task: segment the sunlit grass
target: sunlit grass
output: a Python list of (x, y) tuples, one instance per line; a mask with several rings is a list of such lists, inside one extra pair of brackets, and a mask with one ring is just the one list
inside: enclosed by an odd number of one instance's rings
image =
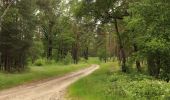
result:
[(68, 88), (68, 93), (66, 97), (72, 98), (72, 100), (169, 100), (170, 98), (170, 84), (160, 80), (157, 80), (149, 76), (143, 74), (137, 73), (123, 73), (121, 72), (119, 66), (118, 68), (118, 63), (114, 62), (111, 62), (107, 63), (103, 63), (101, 64), (101, 68), (95, 72), (91, 75), (82, 79), (81, 79), (77, 82), (71, 85), (69, 89)]
[(68, 90), (68, 95), (69, 97), (73, 97), (73, 100), (105, 100), (106, 96), (104, 92), (105, 92), (105, 86), (106, 88), (108, 84), (106, 80), (107, 80), (107, 74), (109, 74), (111, 70), (112, 72), (114, 68), (117, 64), (118, 63), (109, 62), (111, 63), (101, 64), (101, 68), (95, 72), (91, 75), (85, 78), (81, 79), (77, 82), (71, 86), (70, 87)]

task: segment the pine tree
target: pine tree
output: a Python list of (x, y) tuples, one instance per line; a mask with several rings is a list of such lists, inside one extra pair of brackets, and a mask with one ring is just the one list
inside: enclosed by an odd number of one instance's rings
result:
[[(26, 62), (28, 49), (30, 46), (32, 42), (33, 33), (35, 22), (34, 24), (35, 20), (34, 11), (35, 11), (34, 6), (34, 0), (23, 0), (19, 1), (15, 1), (13, 5), (12, 4), (8, 11), (5, 15), (2, 22), (2, 29), (0, 33), (0, 41), (1, 63), (0, 67), (1, 69), (2, 70), (10, 72), (15, 71), (20, 71), (25, 69)], [(6, 3), (4, 4), (4, 8), (5, 10)], [(8, 6), (8, 3), (7, 4)], [(26, 4), (28, 5), (25, 5)]]

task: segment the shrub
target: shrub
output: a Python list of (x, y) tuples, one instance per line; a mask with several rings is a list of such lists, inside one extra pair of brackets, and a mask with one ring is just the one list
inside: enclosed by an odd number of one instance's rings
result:
[(34, 64), (37, 66), (41, 66), (44, 65), (44, 60), (42, 59), (37, 59)]
[(43, 44), (41, 41), (34, 41), (32, 45), (29, 50), (28, 55), (29, 53), (29, 62), (30, 60), (32, 64), (35, 63), (36, 60), (42, 57), (42, 56), (44, 52), (43, 47), (44, 49)]
[(66, 65), (70, 64), (72, 62), (72, 58), (71, 53), (68, 53), (63, 60), (63, 63)]
[(109, 90), (108, 95), (116, 95), (121, 97), (125, 96), (127, 97), (131, 97), (131, 100), (137, 100), (135, 99), (142, 100), (164, 100), (164, 99), (169, 97), (170, 91), (170, 85), (167, 83), (162, 81), (156, 80), (150, 77), (140, 74), (135, 74), (137, 75), (131, 74), (115, 73), (109, 77), (108, 80), (112, 83)]
[(109, 56), (108, 52), (104, 49), (101, 49), (98, 53), (99, 59), (100, 61), (104, 61), (107, 62), (109, 57)]
[(80, 62), (87, 63), (87, 60), (85, 58), (81, 58), (80, 61)]

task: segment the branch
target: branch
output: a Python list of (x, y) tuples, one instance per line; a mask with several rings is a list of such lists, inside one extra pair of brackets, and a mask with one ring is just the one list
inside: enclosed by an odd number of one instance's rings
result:
[[(12, 0), (7, 7), (3, 13), (0, 17), (0, 23), (3, 23), (2, 22), (4, 17), (7, 13), (10, 8), (14, 2), (16, 0)], [(0, 25), (1, 25), (2, 24), (0, 24)]]

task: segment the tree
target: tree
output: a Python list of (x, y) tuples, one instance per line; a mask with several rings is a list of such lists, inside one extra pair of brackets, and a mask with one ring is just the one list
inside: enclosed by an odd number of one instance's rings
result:
[[(0, 33), (0, 43), (1, 61), (1, 66), (0, 64), (1, 70), (2, 70), (10, 72), (15, 71), (19, 71), (24, 70), (26, 63), (28, 49), (31, 45), (32, 41), (32, 36), (33, 36), (32, 32), (34, 31), (35, 19), (34, 13), (35, 9), (34, 6), (34, 2), (33, 0), (27, 1), (28, 0), (23, 0), (21, 1), (15, 1), (15, 4), (11, 5), (11, 6), (4, 16), (2, 23), (2, 29)], [(7, 6), (9, 4), (7, 3), (3, 4)], [(29, 21), (28, 19), (29, 17)], [(26, 4), (28, 5), (25, 5)], [(25, 13), (26, 12), (28, 13)], [(21, 51), (23, 52), (20, 52)]]
[(4, 17), (7, 13), (10, 8), (15, 1), (16, 0), (3, 1), (1, 0), (0, 3), (2, 3), (2, 6), (6, 6), (5, 10), (3, 11), (1, 16), (0, 17), (0, 32), (1, 30), (2, 25), (1, 27)]
[(132, 34), (131, 35), (135, 36), (134, 38), (136, 42), (135, 42), (137, 47), (139, 48), (138, 55), (143, 56), (143, 59), (147, 59), (148, 69), (150, 75), (157, 77), (161, 77), (167, 81), (169, 81), (170, 79), (169, 65), (169, 61), (166, 60), (170, 58), (169, 54), (170, 54), (169, 50), (170, 52), (169, 42), (170, 44), (169, 35), (169, 24), (170, 20), (168, 16), (169, 16), (169, 8), (170, 10), (169, 1), (167, 0), (140, 0), (142, 1), (138, 1), (130, 5), (130, 12), (132, 15), (132, 17), (128, 18), (127, 23), (128, 29), (130, 29)]
[(73, 32), (72, 27), (72, 22), (68, 16), (64, 16), (60, 17), (60, 18), (58, 22), (58, 25), (56, 29), (58, 30), (56, 36), (54, 40), (55, 43), (53, 44), (57, 44), (54, 46), (55, 50), (55, 58), (57, 61), (61, 61), (65, 58), (67, 54), (72, 52), (72, 45), (75, 41)]
[(43, 57), (44, 49), (42, 41), (33, 40), (33, 42), (30, 48), (29, 47), (29, 51), (28, 54), (30, 59), (33, 65), (34, 62), (35, 63), (36, 60), (42, 58)]
[(44, 35), (44, 43), (46, 48), (45, 52), (46, 50), (46, 55), (48, 60), (52, 60), (53, 52), (53, 47), (54, 37), (55, 37), (54, 35), (56, 32), (55, 28), (57, 24), (57, 20), (60, 15), (60, 8), (59, 10), (60, 5), (58, 4), (60, 4), (60, 0), (38, 0), (37, 3), (38, 7), (39, 5), (39, 11), (38, 9), (39, 13), (38, 15), (39, 17), (40, 25), (42, 29), (43, 32), (42, 32)]
[(100, 22), (100, 24), (105, 24), (114, 23), (115, 25), (115, 31), (118, 39), (119, 49), (122, 67), (122, 71), (125, 72), (127, 71), (126, 64), (126, 57), (123, 43), (121, 42), (123, 41), (121, 36), (120, 33), (119, 27), (118, 20), (123, 19), (123, 16), (127, 16), (128, 14), (126, 10), (126, 1), (122, 0), (104, 0), (88, 1), (84, 0), (80, 2), (78, 2), (80, 6), (77, 7), (78, 10), (74, 11), (76, 12), (76, 16), (93, 16), (95, 20), (96, 23)]

